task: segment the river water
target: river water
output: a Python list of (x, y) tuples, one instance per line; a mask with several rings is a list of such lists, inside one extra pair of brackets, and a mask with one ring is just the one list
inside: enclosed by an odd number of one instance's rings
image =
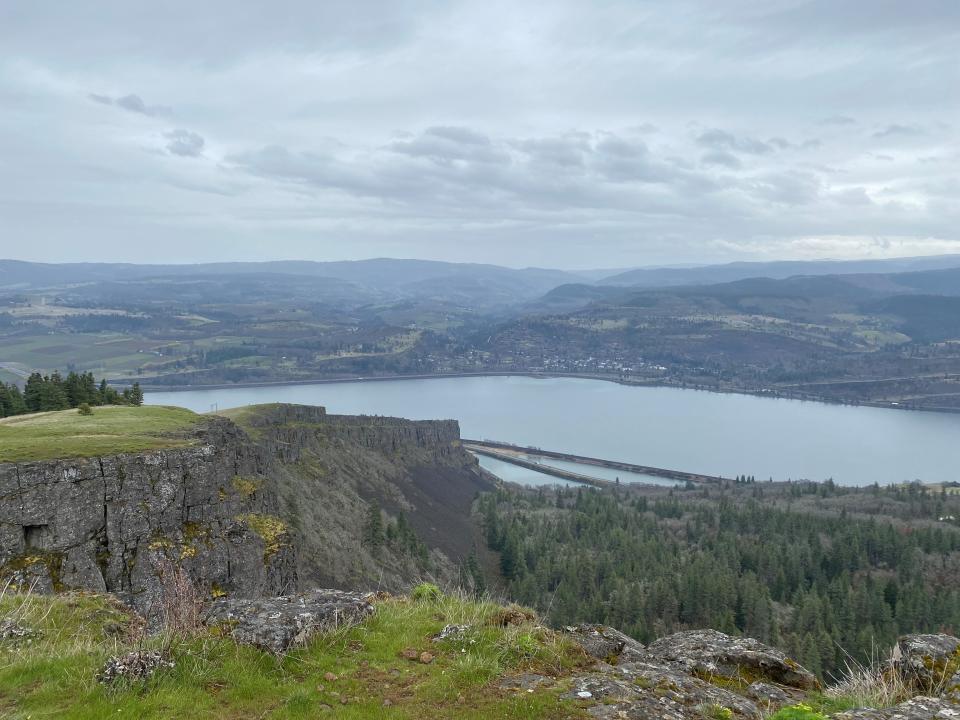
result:
[[(183, 406), (201, 412), (253, 404), (281, 402), (322, 405), (335, 414), (376, 414), (421, 419), (459, 419), (463, 437), (504, 441), (521, 445), (671, 469), (731, 477), (741, 474), (754, 475), (757, 480), (826, 479), (849, 485), (885, 484), (905, 481), (944, 482), (960, 480), (960, 415), (847, 406), (680, 389), (626, 386), (598, 380), (567, 378), (546, 379), (500, 376), (333, 383), (148, 393), (146, 403)], [(585, 475), (594, 469), (578, 466)]]

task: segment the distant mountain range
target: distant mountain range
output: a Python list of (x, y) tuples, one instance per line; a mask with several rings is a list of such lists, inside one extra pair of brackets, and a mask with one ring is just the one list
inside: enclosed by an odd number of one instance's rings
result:
[[(958, 295), (960, 254), (883, 260), (744, 262), (696, 267), (668, 267), (574, 272), (542, 268), (517, 269), (485, 264), (382, 258), (357, 261), (319, 262), (304, 261), (236, 262), (177, 265), (106, 263), (46, 264), (0, 259), (0, 289), (11, 291), (36, 291), (95, 283), (196, 282), (279, 283), (279, 276), (290, 277), (289, 284), (316, 290), (317, 298), (347, 298), (359, 303), (409, 298), (479, 307), (500, 307), (518, 303), (542, 309), (559, 310), (622, 297), (628, 292), (646, 289), (720, 285), (762, 279), (771, 281), (826, 276), (837, 278), (844, 287), (876, 290), (879, 294), (918, 293)], [(797, 279), (785, 285), (753, 282), (756, 292), (783, 292), (811, 282)], [(717, 293), (740, 292), (735, 286)]]

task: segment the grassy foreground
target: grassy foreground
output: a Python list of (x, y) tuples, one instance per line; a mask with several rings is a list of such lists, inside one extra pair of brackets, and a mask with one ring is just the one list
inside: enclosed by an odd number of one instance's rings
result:
[(0, 420), (0, 462), (17, 462), (74, 457), (84, 457), (153, 450), (184, 445), (190, 442), (183, 434), (202, 418), (190, 410), (174, 407), (151, 406), (147, 407), (106, 406), (93, 408), (93, 415), (83, 416), (76, 409), (11, 417)]
[[(41, 635), (28, 642), (0, 641), (0, 717), (17, 719), (172, 718), (276, 719), (313, 718), (326, 714), (340, 718), (586, 718), (581, 709), (557, 698), (558, 690), (531, 692), (499, 689), (498, 677), (527, 669), (559, 676), (585, 661), (581, 653), (564, 639), (526, 619), (503, 626), (504, 607), (447, 596), (416, 601), (404, 598), (379, 600), (376, 613), (362, 624), (314, 638), (308, 645), (280, 659), (221, 637), (203, 636), (176, 640), (171, 645), (176, 667), (159, 671), (149, 681), (108, 688), (94, 679), (107, 657), (137, 648), (136, 626), (125, 612), (106, 597), (77, 593), (52, 597), (9, 594), (0, 600), (0, 618), (18, 617), (22, 625), (38, 629)], [(434, 642), (430, 637), (450, 622), (471, 626), (462, 639)], [(410, 648), (436, 656), (428, 663), (402, 658), (401, 651)], [(145, 645), (158, 646), (171, 641), (152, 637)]]

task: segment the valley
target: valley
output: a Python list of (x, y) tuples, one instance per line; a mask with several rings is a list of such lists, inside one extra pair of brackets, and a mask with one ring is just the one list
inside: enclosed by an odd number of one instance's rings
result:
[[(684, 274), (661, 272), (662, 284), (693, 278), (708, 284), (655, 286), (656, 273), (642, 275), (643, 286), (620, 285), (636, 274), (589, 282), (573, 274), (556, 271), (384, 260), (355, 263), (277, 263), (198, 266), (181, 275), (168, 266), (35, 266), (7, 263), (0, 273), (0, 373), (10, 381), (33, 369), (92, 370), (120, 384), (138, 381), (146, 387), (209, 386), (358, 378), (520, 373), (591, 376), (625, 382), (907, 409), (960, 410), (960, 272), (951, 256), (928, 269), (884, 273), (882, 262), (864, 266), (787, 264), (793, 270), (837, 271), (831, 274), (716, 281), (737, 276), (727, 265)], [(740, 276), (771, 268), (737, 267)]]

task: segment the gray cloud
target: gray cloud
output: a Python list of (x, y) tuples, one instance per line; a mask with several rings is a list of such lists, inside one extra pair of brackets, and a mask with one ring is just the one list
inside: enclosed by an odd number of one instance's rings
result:
[[(397, 255), (561, 265), (699, 262), (754, 257), (942, 251), (959, 240), (960, 214), (951, 180), (960, 175), (960, 142), (946, 122), (960, 116), (955, 51), (960, 44), (960, 5), (953, 0), (926, 0), (908, 5), (896, 0), (774, 0), (761, 6), (751, 0), (611, 0), (602, 4), (453, 0), (278, 0), (268, 6), (247, 0), (146, 4), (117, 0), (96, 0), (96, 12), (77, 2), (60, 7), (53, 23), (43, 2), (0, 5), (0, 154), (8, 171), (0, 176), (0, 235), (39, 259), (130, 259), (155, 247), (160, 259), (284, 256), (325, 258)], [(147, 241), (134, 248), (127, 240), (133, 233)], [(899, 238), (884, 245), (872, 237)]]
[(168, 141), (166, 148), (169, 153), (174, 155), (186, 157), (198, 157), (202, 154), (205, 143), (204, 138), (199, 134), (183, 129), (176, 129), (163, 134)]
[(838, 126), (855, 125), (857, 120), (851, 117), (843, 115), (831, 115), (820, 120), (819, 123), (823, 125), (836, 125)]
[(743, 165), (736, 156), (726, 151), (719, 150), (710, 152), (701, 155), (701, 162), (708, 165), (717, 165), (726, 167), (732, 169), (740, 169)]
[[(715, 128), (701, 133), (696, 140), (700, 145), (726, 151), (757, 155), (761, 155), (773, 152), (772, 144), (747, 137), (738, 137), (727, 131)], [(787, 142), (777, 138), (774, 142), (786, 143)]]
[(873, 137), (879, 139), (911, 138), (924, 135), (925, 131), (918, 127), (910, 125), (895, 124), (891, 124), (873, 133)]
[(139, 95), (131, 94), (115, 98), (105, 95), (92, 93), (87, 96), (95, 102), (107, 105), (114, 105), (127, 111), (152, 117), (169, 115), (173, 113), (170, 107), (156, 105), (152, 106), (147, 105)]

